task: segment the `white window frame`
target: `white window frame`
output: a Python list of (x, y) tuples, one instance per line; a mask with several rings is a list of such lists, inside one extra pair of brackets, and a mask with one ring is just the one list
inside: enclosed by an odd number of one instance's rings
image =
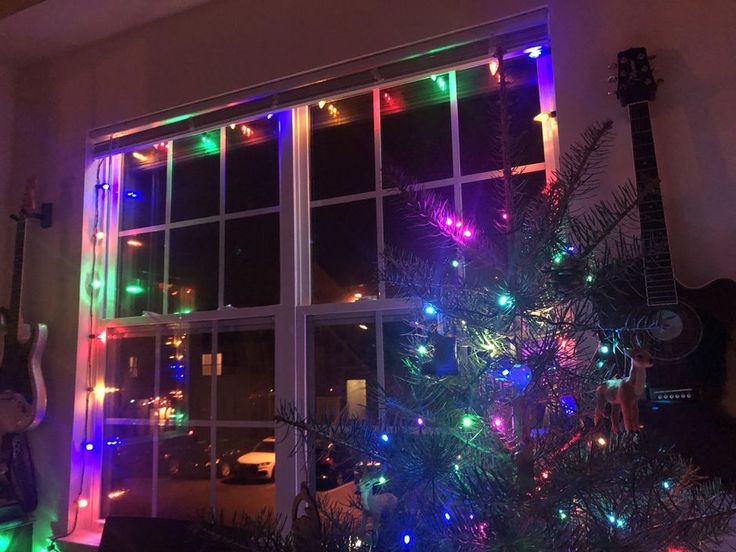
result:
[[(241, 322), (271, 320), (275, 333), (275, 405), (290, 401), (304, 415), (309, 404), (307, 338), (309, 319), (339, 319), (351, 315), (373, 317), (376, 329), (377, 382), (384, 385), (383, 316), (408, 314), (416, 306), (405, 300), (386, 298), (385, 285), (380, 283), (378, 299), (345, 303), (311, 304), (310, 208), (372, 198), (376, 205), (377, 248), (379, 263), (383, 252), (383, 198), (396, 194), (395, 190), (383, 189), (381, 181), (381, 141), (380, 88), (416, 81), (423, 77), (415, 75), (364, 89), (330, 97), (333, 101), (369, 92), (373, 93), (375, 188), (368, 192), (313, 201), (309, 197), (309, 104), (279, 111), (280, 206), (239, 213), (225, 213), (224, 175), (225, 125), (218, 125), (210, 130), (220, 129), (220, 215), (213, 217), (170, 223), (170, 212), (172, 147), (168, 154), (166, 224), (117, 232), (123, 154), (115, 154), (104, 162), (105, 181), (112, 185), (105, 197), (107, 214), (104, 218), (105, 243), (98, 257), (98, 274), (105, 282), (99, 294), (104, 300), (93, 303), (92, 336), (110, 328), (169, 326), (183, 323), (209, 322), (213, 324), (213, 351), (216, 355), (217, 323), (237, 320)], [(224, 272), (224, 240), (220, 239), (218, 302), (221, 310), (175, 315), (110, 318), (114, 312), (118, 237), (155, 229), (165, 229), (167, 245), (171, 228), (218, 221), (223, 238), (225, 220), (274, 212), (280, 212), (280, 304), (261, 307), (223, 308)], [(83, 453), (85, 389), (104, 383), (105, 359), (104, 347), (93, 346), (91, 382), (87, 382), (87, 343), (90, 338), (89, 293), (94, 208), (96, 161), (89, 156), (85, 184), (76, 385), (79, 390), (75, 403), (69, 499), (69, 525), (74, 518), (76, 497), (79, 489), (79, 461)], [(297, 441), (294, 430), (279, 426), (277, 430), (276, 512), (288, 515), (301, 481), (307, 478), (305, 450), (291, 456)], [(427, 189), (450, 185), (454, 187), (455, 210), (462, 214), (462, 184), (498, 177), (501, 171), (491, 171), (469, 175), (461, 175), (456, 71), (488, 63), (489, 59), (435, 70), (431, 73), (449, 73), (453, 173), (450, 178), (423, 183)], [(78, 528), (99, 531), (101, 504), (101, 453), (87, 456), (84, 496), (90, 505), (79, 512)], [(544, 162), (522, 167), (527, 172), (545, 170), (548, 180), (557, 168), (559, 150), (557, 120), (551, 118), (542, 123)], [(556, 111), (550, 54), (536, 59), (541, 110), (549, 112)], [(103, 414), (101, 401), (92, 394), (88, 437), (98, 445), (102, 443)], [(216, 403), (216, 373), (214, 369), (211, 402), (213, 413)], [(209, 423), (213, 445), (215, 425), (231, 427), (228, 422), (215, 422)], [(210, 495), (214, 504), (216, 478), (211, 478)], [(168, 278), (168, 246), (164, 262), (165, 282)], [(242, 427), (253, 427), (251, 422), (243, 422)], [(196, 134), (209, 130), (197, 129)]]

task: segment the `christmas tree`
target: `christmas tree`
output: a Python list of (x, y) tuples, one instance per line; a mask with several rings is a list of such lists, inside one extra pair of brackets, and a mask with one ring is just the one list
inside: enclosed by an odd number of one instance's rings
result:
[(399, 386), (373, 390), (382, 410), (376, 421), (342, 416), (328, 421), (302, 416), (294, 408), (283, 407), (278, 419), (297, 428), (307, 445), (316, 434), (365, 458), (359, 484), (363, 508), (375, 510), (367, 526), (325, 530), (322, 538), (333, 545), (338, 532), (346, 550), (598, 550), (654, 551), (701, 550), (724, 534), (734, 507), (734, 498), (717, 483), (700, 477), (695, 468), (671, 452), (656, 449), (625, 408), (625, 433), (619, 432), (616, 406), (609, 421), (593, 420), (598, 385), (611, 378), (625, 376), (631, 363), (650, 364), (641, 326), (627, 330), (620, 304), (631, 303), (641, 255), (631, 222), (639, 204), (637, 190), (631, 183), (620, 186), (608, 200), (595, 200), (612, 130), (611, 122), (593, 125), (561, 160), (558, 172), (540, 191), (513, 169), (516, 138), (511, 130), (503, 56), (498, 55), (498, 152), (502, 175), (498, 179), (498, 207), (481, 233), (477, 221), (465, 220), (398, 171), (385, 171), (384, 178), (398, 188), (405, 201), (407, 220), (433, 231), (424, 247), (436, 253), (430, 260), (395, 251), (388, 252), (383, 278), (393, 293), (415, 301), (417, 316), (407, 322), (405, 370)]

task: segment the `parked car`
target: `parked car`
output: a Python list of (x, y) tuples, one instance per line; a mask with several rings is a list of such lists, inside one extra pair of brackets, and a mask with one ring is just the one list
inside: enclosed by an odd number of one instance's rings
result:
[(241, 479), (252, 479), (273, 480), (275, 473), (275, 437), (271, 437), (261, 440), (253, 450), (237, 457), (234, 464), (234, 477)]
[(350, 451), (331, 442), (318, 442), (315, 448), (316, 466), (316, 487), (318, 491), (328, 490), (342, 485), (347, 482), (353, 480), (353, 468), (354, 458)]
[[(211, 445), (208, 440), (202, 440), (194, 430), (190, 430), (186, 435), (179, 435), (169, 439), (162, 440), (160, 446), (161, 450), (160, 465), (172, 478), (209, 478), (211, 461)], [(236, 449), (226, 449), (215, 458), (217, 478), (227, 478), (232, 476), (235, 459), (242, 452)]]

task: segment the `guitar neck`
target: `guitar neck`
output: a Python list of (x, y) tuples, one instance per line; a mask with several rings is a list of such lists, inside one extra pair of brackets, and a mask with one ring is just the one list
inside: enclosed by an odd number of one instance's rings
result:
[(640, 224), (643, 247), (645, 284), (648, 306), (672, 305), (678, 302), (676, 285), (672, 265), (658, 173), (648, 101), (629, 104), (629, 110), (636, 180), (640, 201)]
[(20, 321), (21, 303), (21, 294), (23, 274), (23, 267), (25, 236), (26, 222), (26, 218), (16, 218), (17, 225), (16, 230), (15, 245), (13, 265), (13, 273), (11, 285), (10, 306), (8, 311), (6, 323), (7, 327), (6, 340), (13, 341), (18, 339), (18, 334)]

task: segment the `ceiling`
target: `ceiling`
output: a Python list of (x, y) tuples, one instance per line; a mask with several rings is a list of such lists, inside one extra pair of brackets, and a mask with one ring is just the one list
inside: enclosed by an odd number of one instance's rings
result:
[(0, 61), (20, 65), (57, 55), (61, 53), (126, 31), (205, 3), (212, 0), (0, 0)]

